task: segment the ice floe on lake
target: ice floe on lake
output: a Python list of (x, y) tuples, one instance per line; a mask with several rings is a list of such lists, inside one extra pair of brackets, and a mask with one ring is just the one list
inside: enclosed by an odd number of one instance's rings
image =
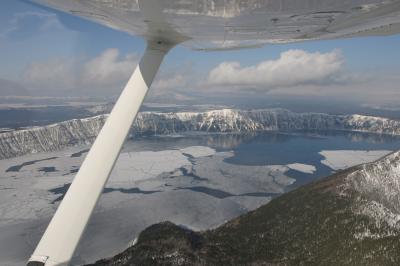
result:
[(312, 165), (305, 164), (299, 163), (291, 163), (293, 164), (289, 164), (286, 166), (290, 168), (290, 169), (305, 173), (309, 174), (313, 174), (316, 170), (316, 167)]
[(361, 150), (325, 150), (318, 153), (326, 158), (322, 160), (321, 159), (321, 163), (335, 170), (345, 169), (362, 163), (371, 162), (376, 160), (392, 152), (388, 150), (373, 150), (369, 151)]

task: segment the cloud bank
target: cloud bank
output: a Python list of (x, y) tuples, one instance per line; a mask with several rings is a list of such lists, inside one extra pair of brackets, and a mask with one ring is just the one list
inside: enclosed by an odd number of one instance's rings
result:
[[(111, 48), (104, 51), (96, 57), (88, 59), (82, 58), (58, 58), (29, 64), (24, 70), (22, 76), (22, 84), (26, 87), (38, 92), (45, 91), (45, 93), (64, 94), (72, 93), (78, 95), (84, 93), (106, 95), (112, 95), (119, 94), (123, 87), (126, 83), (139, 61), (139, 56), (133, 53), (122, 56), (118, 49)], [(177, 72), (165, 72), (161, 71), (153, 82), (152, 89), (156, 94), (162, 92), (168, 93), (171, 89), (186, 87), (187, 78), (184, 74)]]
[(43, 89), (60, 91), (61, 90), (81, 90), (85, 91), (96, 90), (100, 91), (105, 90), (115, 91), (116, 89), (120, 90), (122, 85), (127, 81), (138, 61), (138, 56), (134, 54), (121, 55), (118, 49), (112, 48), (104, 51), (96, 57), (89, 59), (64, 58), (52, 59), (40, 62), (35, 62), (28, 65), (23, 72), (23, 82), (26, 87), (42, 90)]
[[(213, 101), (217, 98), (237, 102), (243, 99), (253, 98), (260, 101), (264, 97), (286, 98), (295, 97), (314, 97), (332, 99), (351, 99), (361, 101), (365, 103), (391, 102), (398, 98), (399, 90), (399, 82), (398, 73), (359, 73), (346, 71), (344, 58), (339, 50), (324, 53), (299, 50), (290, 50), (280, 54), (277, 59), (269, 59), (250, 66), (244, 66), (237, 62), (222, 62), (216, 67), (209, 70), (205, 69), (202, 75), (192, 70), (190, 66), (181, 64), (174, 69), (169, 65), (164, 64), (153, 83), (147, 100), (163, 102), (176, 102), (197, 100), (206, 102)], [(122, 55), (118, 49), (112, 48), (106, 50), (94, 57), (56, 58), (34, 62), (26, 66), (18, 83), (27, 90), (19, 90), (4, 81), (0, 80), (0, 95), (6, 95), (65, 96), (118, 96), (139, 60), (139, 56), (134, 53)]]
[(243, 66), (238, 62), (223, 62), (209, 72), (208, 79), (209, 84), (213, 85), (232, 86), (249, 86), (257, 88), (266, 88), (289, 87), (301, 85), (316, 84), (327, 84), (337, 82), (343, 80), (341, 76), (344, 63), (344, 59), (339, 50), (335, 50), (327, 53), (318, 53), (320, 52), (311, 53), (301, 50), (290, 50), (281, 53), (279, 58), (275, 60), (267, 60), (253, 66)]

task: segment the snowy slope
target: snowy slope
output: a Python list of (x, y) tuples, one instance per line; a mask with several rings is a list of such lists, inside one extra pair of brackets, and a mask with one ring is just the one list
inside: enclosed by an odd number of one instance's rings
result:
[(362, 239), (368, 237), (376, 239), (393, 235), (398, 233), (400, 229), (400, 150), (374, 162), (362, 165), (359, 169), (349, 174), (345, 180), (341, 194), (347, 196), (351, 194), (355, 191), (359, 196), (354, 200), (353, 208), (356, 213), (368, 216), (374, 220), (376, 227), (380, 229), (379, 232), (372, 233), (367, 230), (357, 233), (357, 237)]

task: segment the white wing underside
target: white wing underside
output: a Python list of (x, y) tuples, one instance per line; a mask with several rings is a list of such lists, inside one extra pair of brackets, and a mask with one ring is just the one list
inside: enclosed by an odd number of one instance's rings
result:
[[(359, 36), (396, 34), (400, 32), (400, 0), (316, 0), (197, 0), (40, 0), (34, 0), (40, 3), (96, 22), (135, 35), (140, 35), (147, 39), (160, 38), (160, 36), (170, 41), (181, 42), (186, 46), (193, 49), (210, 50), (235, 49), (260, 46), (265, 44), (286, 43), (313, 40), (355, 37)], [(142, 12), (145, 5), (152, 5), (149, 12)], [(156, 7), (156, 12), (150, 11)]]

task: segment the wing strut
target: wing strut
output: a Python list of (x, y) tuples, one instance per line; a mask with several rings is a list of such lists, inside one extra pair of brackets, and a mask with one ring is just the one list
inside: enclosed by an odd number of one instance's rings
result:
[(55, 266), (68, 265), (92, 213), (118, 157), (123, 144), (146, 94), (165, 55), (173, 45), (163, 41), (148, 41), (146, 51), (120, 96), (102, 129), (96, 139), (68, 190), (29, 261), (27, 266)]

